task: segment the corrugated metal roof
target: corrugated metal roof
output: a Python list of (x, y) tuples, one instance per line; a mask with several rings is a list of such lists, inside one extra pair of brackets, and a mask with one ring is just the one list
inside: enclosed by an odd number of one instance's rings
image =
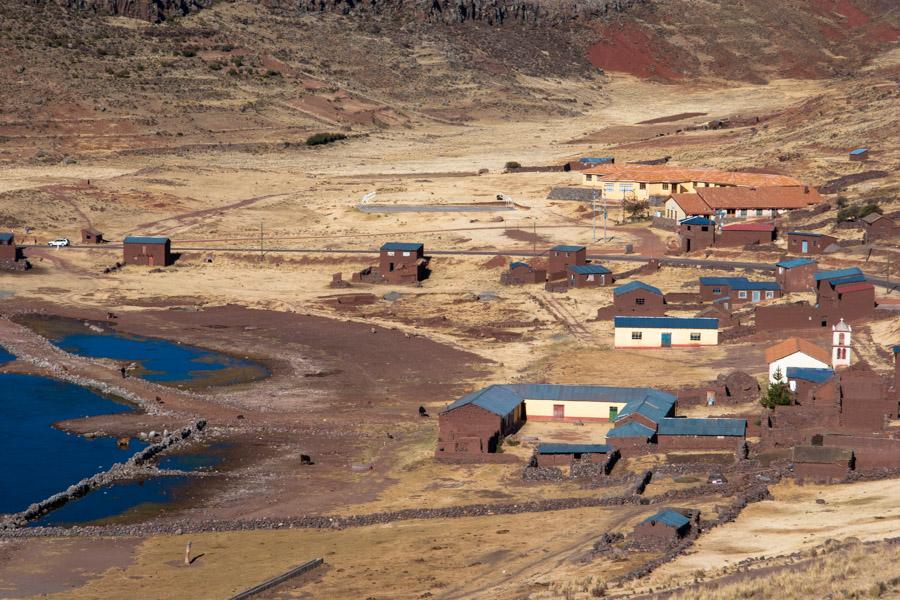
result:
[(620, 421), (626, 417), (634, 414), (638, 414), (646, 418), (653, 423), (657, 423), (671, 413), (677, 398), (670, 394), (654, 390), (656, 394), (646, 396), (628, 403), (619, 413), (616, 422)]
[(834, 373), (832, 369), (826, 368), (787, 367), (786, 372), (787, 379), (798, 379), (817, 383), (821, 383), (827, 381), (833, 377)]
[(582, 250), (586, 250), (586, 246), (568, 245), (558, 245), (550, 249), (554, 251), (567, 252), (578, 252)]
[(814, 233), (816, 232), (800, 231), (792, 231), (787, 233), (788, 236), (795, 235), (799, 236), (818, 237), (822, 237), (826, 234)]
[(492, 385), (466, 395), (457, 400), (441, 412), (445, 413), (468, 404), (473, 404), (500, 416), (504, 416), (512, 412), (524, 400), (508, 385)]
[(766, 282), (751, 281), (743, 277), (699, 277), (700, 285), (727, 286), (734, 290), (779, 290), (780, 288), (777, 282), (772, 281)]
[(666, 329), (718, 329), (718, 318), (680, 317), (659, 317), (637, 316), (616, 316), (614, 319), (614, 327), (621, 327), (643, 328)]
[(381, 251), (417, 251), (423, 248), (423, 244), (421, 243), (388, 242), (382, 245)]
[(859, 148), (851, 151), (850, 154), (855, 155), (863, 154), (864, 153), (868, 152), (868, 148)]
[(900, 353), (900, 345), (894, 345), (892, 348), (893, 353)]
[(874, 289), (874, 285), (865, 281), (851, 282), (842, 282), (835, 287), (836, 291), (842, 294), (844, 293)]
[(729, 418), (662, 418), (658, 424), (658, 435), (665, 435), (724, 436), (743, 437), (746, 431), (746, 420)]
[(842, 269), (818, 271), (814, 274), (815, 281), (838, 279), (841, 278), (858, 275), (863, 275), (862, 270), (856, 267)]
[(9, 241), (13, 239), (14, 235), (13, 233), (9, 232), (4, 232), (0, 233), (0, 241)]
[(861, 274), (855, 275), (826, 280), (829, 285), (834, 288), (848, 284), (862, 283), (865, 282), (865, 276)]
[(612, 272), (602, 265), (592, 264), (587, 265), (568, 265), (568, 270), (581, 275), (600, 274), (609, 274)]
[(640, 281), (635, 281), (616, 287), (613, 291), (614, 295), (616, 296), (640, 289), (654, 294), (662, 296), (663, 294), (660, 289)]
[(579, 162), (586, 164), (601, 164), (614, 163), (615, 158), (611, 157), (584, 157), (579, 159), (578, 163)]
[(786, 268), (793, 268), (816, 263), (816, 261), (811, 259), (805, 258), (797, 258), (799, 259), (794, 259), (777, 262), (775, 266)]
[(638, 438), (649, 439), (654, 435), (654, 430), (640, 423), (634, 421), (630, 421), (617, 426), (606, 434), (607, 439), (614, 438)]
[(610, 450), (610, 446), (603, 444), (576, 444), (554, 443), (542, 443), (538, 445), (537, 454), (572, 454), (576, 453), (585, 454), (607, 454)]
[(164, 244), (170, 241), (168, 237), (137, 236), (128, 236), (124, 238), (124, 244)]
[(693, 216), (680, 221), (680, 224), (693, 225), (712, 225), (713, 221), (708, 218), (704, 217), (697, 216)]
[(661, 523), (674, 528), (679, 529), (690, 523), (690, 519), (677, 511), (669, 509), (665, 509), (647, 518), (641, 522), (641, 524), (653, 522)]
[(529, 270), (533, 270), (533, 268), (527, 263), (520, 261), (515, 261), (517, 262), (512, 262), (510, 265), (510, 269), (516, 269), (514, 268), (524, 267), (528, 269)]

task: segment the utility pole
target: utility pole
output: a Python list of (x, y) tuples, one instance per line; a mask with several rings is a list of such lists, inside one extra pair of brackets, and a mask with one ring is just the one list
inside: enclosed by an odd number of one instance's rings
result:
[(605, 242), (607, 239), (607, 231), (608, 211), (607, 200), (604, 194), (603, 199), (604, 221), (603, 238)]
[(536, 255), (536, 219), (533, 218), (533, 239), (532, 237), (533, 245), (533, 255)]
[(264, 250), (263, 223), (261, 220), (260, 225), (260, 236), (259, 240), (260, 244), (260, 262), (262, 263), (264, 259)]
[(597, 240), (596, 233), (596, 226), (597, 214), (596, 205), (597, 195), (598, 191), (595, 187), (592, 191), (592, 239), (595, 244)]

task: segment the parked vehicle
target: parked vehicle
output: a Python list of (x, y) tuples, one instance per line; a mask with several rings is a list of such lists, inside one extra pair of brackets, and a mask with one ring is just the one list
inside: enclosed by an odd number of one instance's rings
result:
[(66, 238), (58, 238), (50, 241), (48, 244), (51, 247), (57, 247), (57, 248), (61, 247), (70, 246), (70, 241)]

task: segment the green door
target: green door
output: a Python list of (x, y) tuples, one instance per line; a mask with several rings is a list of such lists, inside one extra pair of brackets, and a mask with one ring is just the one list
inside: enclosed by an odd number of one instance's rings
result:
[(609, 408), (609, 421), (613, 423), (616, 419), (618, 414), (618, 408), (613, 406)]

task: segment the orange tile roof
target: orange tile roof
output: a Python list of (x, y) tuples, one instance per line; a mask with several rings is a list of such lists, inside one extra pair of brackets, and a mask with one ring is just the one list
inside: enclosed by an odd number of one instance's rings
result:
[(685, 182), (704, 182), (725, 185), (752, 186), (791, 186), (802, 185), (800, 181), (788, 176), (772, 174), (724, 171), (716, 169), (637, 165), (602, 165), (582, 171), (585, 173), (601, 175), (600, 179), (611, 181), (630, 181), (651, 183), (660, 182), (678, 183)]
[(823, 202), (823, 198), (816, 189), (808, 186), (766, 186), (762, 187), (737, 187), (699, 188), (695, 191), (707, 205), (714, 209), (792, 209), (803, 208)]
[(825, 364), (829, 364), (831, 358), (829, 352), (814, 344), (801, 338), (791, 337), (765, 350), (765, 359), (768, 364), (797, 352), (801, 352)]
[(710, 206), (706, 204), (698, 194), (692, 193), (677, 193), (670, 196), (681, 208), (687, 215), (712, 215), (713, 211)]

